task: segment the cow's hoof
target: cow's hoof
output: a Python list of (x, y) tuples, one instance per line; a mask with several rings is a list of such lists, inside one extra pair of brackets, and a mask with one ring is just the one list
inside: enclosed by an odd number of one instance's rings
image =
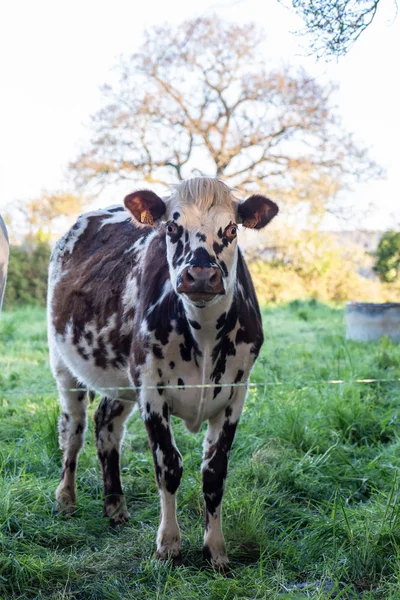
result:
[(69, 487), (65, 488), (60, 484), (56, 491), (56, 500), (55, 507), (56, 511), (65, 516), (71, 516), (76, 510), (76, 501), (75, 494), (71, 493)]
[(174, 567), (178, 567), (178, 566), (182, 565), (182, 556), (180, 551), (178, 551), (178, 553), (173, 554), (173, 551), (168, 552), (162, 551), (156, 551), (154, 557), (155, 559), (160, 561), (161, 562), (171, 562)]
[(228, 557), (226, 552), (218, 552), (213, 555), (208, 545), (203, 545), (203, 556), (206, 561), (217, 571), (222, 575), (231, 579), (234, 576), (230, 570)]
[(125, 524), (129, 521), (130, 517), (129, 513), (125, 507), (120, 507), (113, 512), (111, 517), (110, 518), (110, 525), (112, 528), (116, 528), (118, 526)]
[(128, 522), (130, 518), (130, 515), (127, 509), (124, 496), (116, 496), (107, 498), (104, 503), (104, 516), (109, 517), (110, 521), (110, 526), (114, 528), (120, 525), (122, 525)]

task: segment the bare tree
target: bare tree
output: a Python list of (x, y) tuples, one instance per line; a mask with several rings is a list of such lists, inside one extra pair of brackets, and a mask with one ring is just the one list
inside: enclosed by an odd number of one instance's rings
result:
[(260, 190), (272, 193), (286, 202), (306, 202), (315, 210), (321, 210), (336, 192), (356, 179), (365, 179), (376, 176), (379, 171), (364, 149), (357, 146), (350, 135), (344, 131), (330, 99), (335, 86), (319, 84), (304, 71), (287, 68), (268, 70), (260, 51), (262, 35), (255, 25), (232, 25), (213, 17), (187, 21), (175, 29), (171, 26), (156, 27), (147, 32), (143, 46), (119, 65), (120, 78), (115, 86), (104, 86), (105, 106), (92, 119), (92, 138), (88, 147), (71, 166), (78, 184), (101, 186), (123, 179), (153, 183), (169, 184), (195, 174), (206, 174), (221, 177), (229, 184), (243, 191)]
[(85, 200), (82, 196), (68, 192), (61, 191), (51, 192), (45, 190), (39, 197), (26, 201), (16, 201), (5, 213), (12, 241), (20, 243), (24, 240), (25, 242), (46, 241), (54, 240), (60, 233), (64, 232), (82, 210)]
[[(305, 23), (305, 29), (299, 34), (311, 34), (310, 48), (319, 58), (323, 56), (328, 57), (334, 56), (338, 57), (346, 54), (351, 47), (372, 22), (376, 15), (381, 0), (290, 0), (278, 0), (283, 4), (291, 4), (294, 9), (303, 19)], [(393, 1), (397, 11), (397, 0)]]

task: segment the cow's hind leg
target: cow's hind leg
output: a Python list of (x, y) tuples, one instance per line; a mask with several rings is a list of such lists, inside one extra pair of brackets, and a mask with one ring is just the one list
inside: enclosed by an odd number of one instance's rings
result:
[(104, 487), (104, 515), (110, 517), (110, 524), (113, 526), (127, 522), (129, 518), (129, 514), (126, 508), (125, 498), (123, 494), (120, 473), (120, 449), (124, 431), (124, 425), (134, 406), (134, 402), (114, 399), (104, 397), (101, 402), (95, 414), (95, 430), (97, 451), (101, 467)]
[(65, 514), (70, 514), (74, 512), (76, 507), (76, 471), (79, 453), (83, 445), (86, 426), (86, 390), (79, 390), (79, 385), (77, 381), (71, 374), (61, 360), (58, 360), (54, 370), (57, 383), (62, 413), (59, 420), (59, 443), (63, 453), (63, 470), (60, 483), (56, 491), (57, 510)]

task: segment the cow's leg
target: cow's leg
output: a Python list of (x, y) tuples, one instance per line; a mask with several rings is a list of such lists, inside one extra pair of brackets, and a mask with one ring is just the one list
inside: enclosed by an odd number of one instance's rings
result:
[(59, 358), (53, 367), (53, 371), (56, 378), (62, 413), (59, 420), (59, 443), (63, 453), (63, 470), (60, 483), (56, 491), (57, 509), (65, 514), (74, 513), (76, 501), (76, 470), (79, 453), (83, 445), (86, 426), (86, 391), (70, 391), (80, 387), (77, 381), (71, 374)]
[(204, 442), (204, 450), (202, 466), (202, 482), (206, 515), (203, 551), (205, 558), (211, 562), (212, 566), (222, 571), (226, 570), (228, 566), (228, 560), (221, 522), (221, 507), (227, 473), (229, 454), (246, 395), (246, 388), (236, 388), (231, 405), (218, 415), (209, 421), (208, 428)]
[(182, 463), (182, 458), (175, 443), (169, 419), (169, 409), (161, 394), (161, 398), (141, 401), (142, 414), (147, 431), (154, 461), (156, 481), (159, 488), (161, 508), (161, 515), (157, 538), (157, 546), (156, 557), (160, 560), (172, 559), (176, 563), (180, 562), (181, 540), (180, 532), (176, 517), (176, 493), (179, 486), (183, 470)]
[(97, 451), (102, 473), (104, 490), (104, 515), (110, 517), (110, 524), (113, 526), (127, 522), (130, 516), (127, 510), (122, 488), (120, 473), (120, 449), (124, 431), (124, 425), (134, 406), (134, 402), (114, 399), (104, 397), (101, 401), (95, 414), (95, 431)]

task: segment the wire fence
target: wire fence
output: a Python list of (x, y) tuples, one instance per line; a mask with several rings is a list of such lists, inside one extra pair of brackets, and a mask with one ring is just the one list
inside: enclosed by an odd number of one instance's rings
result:
[[(377, 384), (400, 384), (400, 377), (398, 378), (367, 378), (345, 379), (332, 379), (324, 380), (320, 379), (308, 380), (273, 381), (253, 382), (193, 384), (161, 384), (142, 386), (121, 386), (99, 387), (93, 388), (93, 392), (106, 394), (114, 393), (117, 397), (120, 392), (132, 391), (137, 392), (144, 390), (157, 391), (175, 389), (182, 391), (194, 389), (229, 388), (246, 387), (250, 390), (275, 387), (301, 387), (303, 388), (328, 385)], [(10, 393), (14, 395), (20, 394), (23, 395), (49, 395), (58, 393), (55, 385), (53, 389), (39, 388), (12, 388), (7, 392), (2, 392), (5, 394)], [(92, 388), (82, 387), (59, 388), (61, 392), (72, 392), (83, 393), (92, 391)]]

